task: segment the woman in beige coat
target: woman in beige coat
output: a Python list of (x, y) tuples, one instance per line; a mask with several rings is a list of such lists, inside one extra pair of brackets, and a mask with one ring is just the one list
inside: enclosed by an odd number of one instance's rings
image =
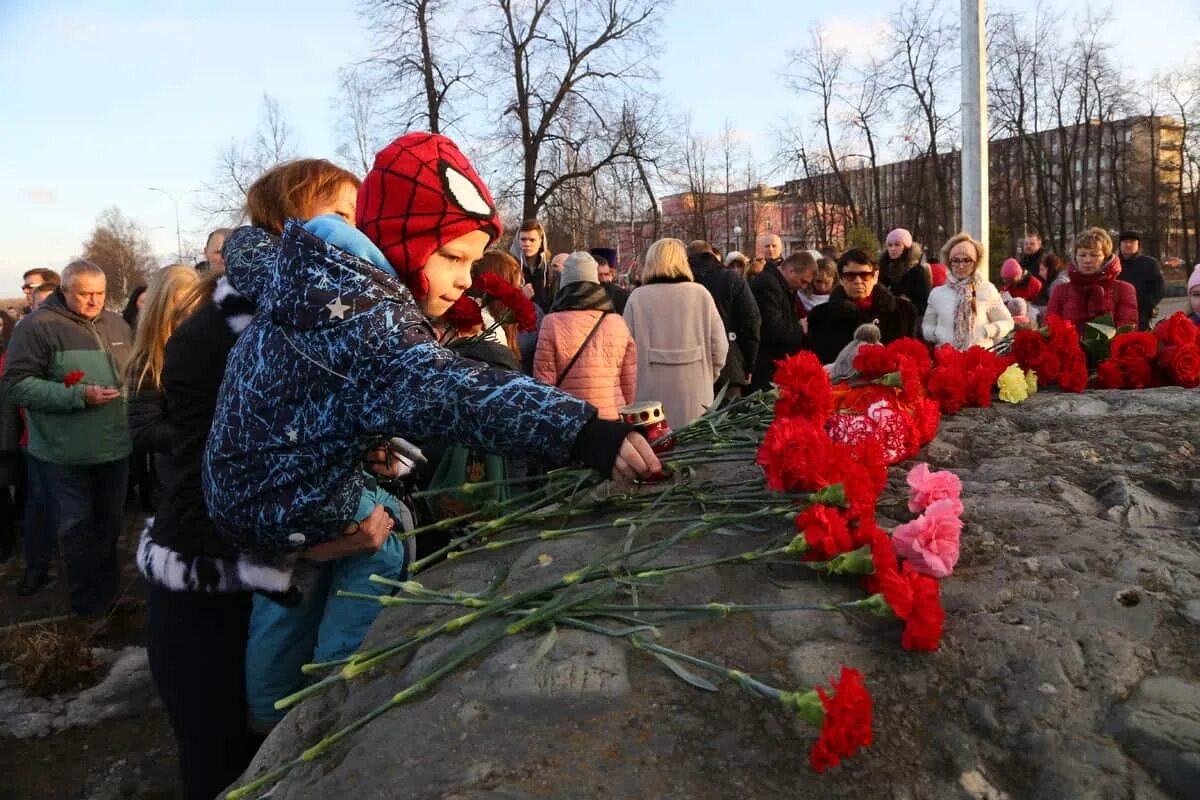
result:
[(684, 243), (677, 239), (660, 239), (648, 249), (642, 274), (643, 285), (631, 293), (624, 312), (624, 318), (637, 346), (637, 401), (661, 400), (670, 427), (678, 429), (702, 414), (714, 402), (713, 386), (726, 358), (729, 345), (723, 324), (711, 295), (702, 285), (695, 283), (687, 261)]

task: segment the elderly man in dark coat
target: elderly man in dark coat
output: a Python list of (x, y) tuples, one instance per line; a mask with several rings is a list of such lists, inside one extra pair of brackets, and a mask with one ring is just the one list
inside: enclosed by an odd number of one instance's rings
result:
[(1138, 330), (1149, 330), (1150, 323), (1165, 292), (1165, 283), (1158, 261), (1142, 252), (1140, 246), (1140, 234), (1134, 231), (1122, 231), (1119, 236), (1119, 256), (1122, 269), (1117, 279), (1130, 283), (1135, 288), (1138, 310)]

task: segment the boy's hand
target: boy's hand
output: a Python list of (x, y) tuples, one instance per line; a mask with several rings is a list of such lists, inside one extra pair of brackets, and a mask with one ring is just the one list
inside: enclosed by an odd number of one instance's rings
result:
[(658, 458), (645, 438), (639, 433), (631, 432), (626, 437), (622, 444), (613, 468), (613, 480), (632, 480), (636, 478), (644, 478), (661, 472), (662, 467)]
[(305, 551), (305, 556), (311, 561), (329, 561), (363, 553), (377, 552), (386, 541), (394, 526), (393, 519), (383, 505), (376, 505), (370, 514), (363, 520), (348, 527), (339, 539), (312, 546)]

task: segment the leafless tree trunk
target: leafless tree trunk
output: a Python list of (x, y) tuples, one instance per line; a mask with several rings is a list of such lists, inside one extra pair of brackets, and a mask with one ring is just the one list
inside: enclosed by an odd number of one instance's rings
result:
[(819, 101), (820, 114), (816, 121), (823, 132), (826, 158), (839, 191), (839, 200), (848, 208), (851, 218), (856, 223), (859, 215), (857, 206), (841, 167), (842, 156), (834, 145), (835, 116), (834, 104), (842, 92), (842, 74), (846, 54), (829, 45), (823, 32), (819, 29), (812, 29), (810, 33), (810, 46), (804, 49), (788, 51), (789, 62), (783, 77), (786, 83), (795, 91), (803, 95), (811, 95)]
[[(507, 123), (500, 138), (514, 142), (520, 153), (520, 188), (523, 216), (534, 218), (559, 188), (576, 179), (588, 178), (619, 159), (631, 157), (625, 140), (608, 118), (619, 114), (623, 101), (648, 74), (645, 65), (660, 3), (656, 0), (492, 0), (500, 14), (497, 23), (481, 33), (492, 44), (493, 62), (508, 65), (488, 83), (511, 86), (502, 105)], [(544, 160), (550, 146), (591, 152), (576, 170), (561, 173)], [(577, 114), (570, 127), (562, 125), (570, 98)]]
[(363, 175), (371, 169), (376, 153), (387, 143), (386, 134), (381, 131), (380, 121), (383, 92), (380, 82), (367, 73), (367, 68), (361, 64), (342, 69), (339, 75), (339, 93), (334, 106), (336, 133), (342, 141), (338, 148), (338, 153), (351, 169)]
[(386, 106), (394, 128), (402, 132), (416, 129), (442, 134), (455, 128), (461, 117), (455, 103), (474, 89), (474, 43), (465, 31), (464, 19), (470, 9), (454, 0), (364, 0), (360, 7), (360, 16), (372, 35), (373, 53), (368, 61), (380, 93), (391, 100)]
[(946, 99), (947, 95), (953, 97), (952, 83), (958, 72), (958, 51), (957, 28), (950, 20), (957, 16), (939, 7), (940, 0), (906, 0), (892, 17), (889, 48), (893, 54), (888, 70), (892, 88), (898, 91), (898, 97), (910, 97), (914, 105), (906, 109), (912, 125), (920, 129), (925, 157), (924, 172), (931, 172), (934, 194), (924, 205), (932, 211), (932, 227), (942, 234), (958, 226), (953, 219), (949, 180), (938, 153), (952, 142), (951, 108)]
[(881, 173), (879, 166), (879, 150), (876, 139), (875, 126), (880, 119), (885, 117), (891, 93), (880, 79), (883, 67), (879, 60), (873, 58), (870, 63), (856, 73), (850, 84), (858, 90), (843, 100), (849, 109), (850, 124), (863, 136), (867, 149), (867, 165), (869, 169), (870, 190), (869, 219), (873, 230), (880, 232), (884, 231)]
[(240, 217), (244, 209), (246, 193), (252, 183), (266, 170), (295, 156), (291, 127), (283, 116), (277, 100), (267, 93), (263, 95), (263, 117), (257, 129), (248, 140), (230, 143), (219, 155), (213, 181), (205, 185), (205, 196), (197, 206), (211, 218), (227, 223)]

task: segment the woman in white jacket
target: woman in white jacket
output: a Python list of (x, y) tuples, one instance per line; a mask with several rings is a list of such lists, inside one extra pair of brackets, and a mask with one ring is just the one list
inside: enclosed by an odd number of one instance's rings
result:
[(949, 240), (941, 251), (942, 260), (950, 269), (947, 282), (931, 291), (921, 330), (924, 338), (935, 346), (949, 344), (960, 350), (965, 350), (973, 345), (990, 347), (1013, 330), (1014, 322), (996, 287), (985, 278), (978, 266), (986, 264), (984, 246), (966, 233), (959, 233)]

